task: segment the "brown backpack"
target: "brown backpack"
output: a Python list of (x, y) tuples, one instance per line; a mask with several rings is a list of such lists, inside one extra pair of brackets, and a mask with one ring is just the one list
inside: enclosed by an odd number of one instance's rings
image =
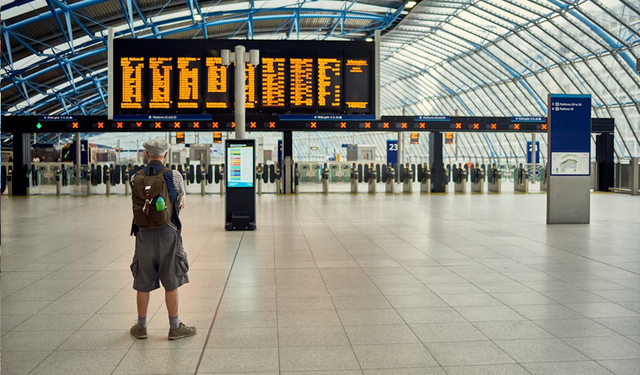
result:
[[(134, 223), (141, 228), (149, 229), (162, 227), (168, 224), (171, 220), (173, 210), (173, 206), (170, 201), (165, 179), (163, 175), (171, 170), (167, 168), (164, 168), (155, 175), (148, 175), (142, 170), (136, 173), (131, 183), (132, 192), (133, 214)], [(156, 202), (161, 196), (165, 203), (165, 208), (161, 211), (156, 211)]]

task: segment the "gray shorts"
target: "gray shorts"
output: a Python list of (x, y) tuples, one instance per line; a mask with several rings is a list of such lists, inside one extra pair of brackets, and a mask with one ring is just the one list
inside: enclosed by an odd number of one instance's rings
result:
[(134, 278), (133, 289), (142, 292), (148, 292), (160, 288), (160, 281), (167, 292), (173, 290), (189, 282), (187, 273), (189, 268), (186, 252), (183, 247), (181, 235), (174, 229), (169, 226), (151, 229), (142, 229), (136, 237), (135, 254), (130, 268)]

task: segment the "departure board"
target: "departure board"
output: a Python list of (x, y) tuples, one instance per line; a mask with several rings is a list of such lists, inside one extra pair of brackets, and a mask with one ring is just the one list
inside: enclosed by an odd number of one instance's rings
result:
[(120, 71), (122, 75), (121, 83), (122, 91), (121, 89), (122, 96), (120, 106), (123, 109), (143, 109), (143, 95), (142, 91), (144, 79), (143, 81), (144, 57), (122, 57), (120, 60)]
[(244, 91), (247, 114), (280, 114), (313, 115), (331, 114), (370, 115), (374, 112), (376, 96), (374, 80), (375, 48), (374, 43), (333, 41), (328, 42), (314, 41), (224, 40), (211, 39), (194, 40), (140, 40), (119, 38), (114, 41), (114, 59), (109, 63), (113, 66), (114, 86), (113, 114), (118, 115), (148, 115), (211, 114), (234, 114), (236, 65), (232, 60), (228, 66), (222, 65), (222, 50), (234, 51), (236, 46), (243, 45), (247, 51), (254, 49), (260, 50), (260, 63), (256, 68), (247, 63), (244, 70)]
[(201, 58), (197, 57), (177, 57), (178, 89), (177, 105), (178, 109), (199, 109), (199, 104), (200, 62)]
[(261, 66), (262, 98), (262, 108), (284, 108), (286, 104), (285, 100), (286, 72), (286, 58), (279, 58), (263, 57), (261, 60)]
[(229, 91), (228, 68), (222, 65), (222, 61), (221, 57), (206, 57), (205, 61), (207, 70), (207, 87), (205, 97), (205, 107), (208, 109), (225, 109), (229, 108)]
[(313, 83), (314, 71), (314, 58), (290, 58), (290, 105), (292, 109), (305, 108), (312, 108), (314, 104), (313, 96), (314, 97)]
[(364, 111), (370, 110), (371, 105), (369, 92), (371, 88), (370, 85), (370, 60), (367, 58), (348, 58), (345, 63), (345, 85), (346, 89), (345, 96), (346, 113)]
[(150, 81), (150, 88), (149, 109), (167, 109), (171, 108), (172, 100), (171, 96), (172, 90), (172, 81), (173, 59), (172, 57), (149, 57), (149, 69), (151, 74)]
[(245, 105), (247, 109), (252, 109), (256, 108), (256, 75), (255, 68), (248, 62), (245, 69)]
[(342, 69), (342, 61), (338, 58), (317, 58), (318, 72), (317, 77), (318, 95), (318, 109), (340, 109), (341, 105), (341, 95), (342, 79), (341, 75)]

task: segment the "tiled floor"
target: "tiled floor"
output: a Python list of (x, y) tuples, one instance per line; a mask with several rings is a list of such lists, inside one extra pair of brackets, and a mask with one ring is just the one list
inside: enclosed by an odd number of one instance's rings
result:
[(133, 252), (133, 239), (128, 236), (131, 215), (129, 199), (123, 196), (2, 198), (2, 374), (147, 374), (364, 375), (601, 374), (638, 375), (640, 369), (640, 199), (623, 195), (592, 194), (591, 225), (545, 225), (545, 195), (358, 195), (337, 194), (289, 197), (259, 196), (257, 232), (225, 232), (222, 228), (223, 198), (217, 196), (189, 196), (184, 216), (184, 240), (191, 264), (191, 283), (181, 288), (181, 320), (200, 329), (195, 337), (173, 342), (167, 340), (168, 321), (161, 291), (152, 293), (148, 340), (134, 340), (127, 332), (137, 316), (129, 266)]

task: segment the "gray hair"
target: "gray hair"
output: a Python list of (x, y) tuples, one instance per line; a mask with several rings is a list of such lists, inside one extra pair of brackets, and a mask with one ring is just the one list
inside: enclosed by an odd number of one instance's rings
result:
[(170, 145), (165, 139), (161, 138), (155, 138), (157, 139), (152, 139), (144, 142), (143, 145), (144, 149), (148, 152), (150, 157), (159, 157), (163, 156), (165, 152), (166, 152), (170, 149)]

